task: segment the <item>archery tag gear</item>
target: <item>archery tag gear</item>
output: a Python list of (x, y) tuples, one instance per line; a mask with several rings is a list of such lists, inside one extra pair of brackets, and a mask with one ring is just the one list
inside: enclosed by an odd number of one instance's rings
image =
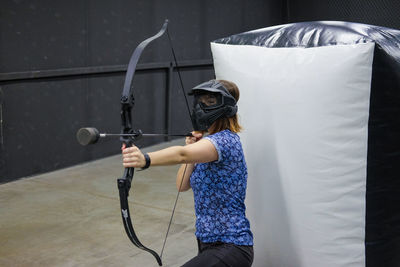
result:
[(191, 116), (195, 131), (206, 131), (217, 119), (225, 117), (227, 118), (232, 117), (237, 113), (237, 107), (235, 98), (229, 93), (228, 89), (224, 87), (222, 83), (216, 80), (210, 80), (194, 87), (189, 94), (194, 96), (193, 108)]

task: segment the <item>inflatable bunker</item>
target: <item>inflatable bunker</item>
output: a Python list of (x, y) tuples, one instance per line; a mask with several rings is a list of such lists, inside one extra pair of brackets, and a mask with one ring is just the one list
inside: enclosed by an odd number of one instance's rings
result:
[(343, 22), (308, 22), (275, 26), (239, 34), (217, 40), (211, 43), (215, 69), (217, 79), (232, 80), (240, 88), (239, 115), (244, 130), (241, 135), (249, 172), (247, 196), (247, 214), (250, 220), (255, 242), (255, 257), (253, 266), (284, 267), (322, 267), (339, 266), (400, 267), (400, 31), (383, 27)]

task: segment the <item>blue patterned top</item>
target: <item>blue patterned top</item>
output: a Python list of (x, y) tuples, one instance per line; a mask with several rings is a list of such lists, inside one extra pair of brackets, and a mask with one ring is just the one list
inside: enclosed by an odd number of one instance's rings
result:
[(225, 130), (205, 137), (212, 142), (218, 153), (218, 160), (213, 162), (203, 163), (196, 164), (190, 178), (190, 182), (194, 195), (196, 218), (196, 237), (205, 243), (209, 243), (218, 241), (240, 245), (253, 245), (253, 236), (250, 230), (250, 224), (245, 215), (245, 206), (244, 202), (245, 198), (247, 181), (247, 168), (239, 136), (229, 130)]

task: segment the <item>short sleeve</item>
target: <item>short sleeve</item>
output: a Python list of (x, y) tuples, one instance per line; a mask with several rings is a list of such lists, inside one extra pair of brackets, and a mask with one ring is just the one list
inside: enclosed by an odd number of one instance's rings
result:
[(212, 135), (210, 135), (204, 138), (206, 139), (212, 142), (212, 143), (216, 149), (218, 154), (218, 158), (217, 163), (221, 162), (228, 158), (229, 158), (229, 154), (231, 150), (230, 147), (235, 141), (226, 131), (222, 131)]
[(216, 148), (218, 155), (218, 160), (214, 162), (218, 162), (217, 163), (221, 161), (221, 150), (218, 144), (218, 142), (216, 142), (215, 138), (212, 138), (208, 136), (204, 138), (208, 140), (214, 145), (215, 149)]

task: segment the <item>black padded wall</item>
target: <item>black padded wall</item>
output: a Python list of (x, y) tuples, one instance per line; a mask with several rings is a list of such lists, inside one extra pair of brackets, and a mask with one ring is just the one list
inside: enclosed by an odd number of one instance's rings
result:
[[(119, 131), (119, 99), (124, 76), (124, 69), (134, 48), (143, 40), (158, 31), (166, 17), (170, 20), (170, 31), (178, 59), (193, 67), (182, 70), (184, 86), (188, 88), (213, 76), (209, 42), (220, 37), (255, 29), (290, 22), (321, 20), (337, 20), (358, 22), (400, 29), (400, 20), (397, 15), (400, 5), (398, 1), (392, 0), (375, 1), (371, 0), (338, 0), (318, 1), (314, 0), (196, 1), (146, 1), (142, 0), (128, 1), (119, 0), (115, 1), (20, 1), (2, 0), (0, 12), (0, 183), (18, 178), (44, 172), (105, 156), (118, 153), (118, 141), (106, 141), (100, 146), (85, 148), (79, 147), (74, 138), (76, 129), (82, 126), (95, 126), (104, 131)], [(166, 69), (140, 71), (135, 82), (137, 105), (134, 112), (136, 126), (148, 131), (164, 131), (167, 123), (172, 133), (190, 129), (190, 122), (183, 111), (185, 107), (175, 75), (168, 100), (165, 86), (168, 81)], [(166, 37), (148, 46), (140, 63), (169, 63), (172, 58)], [(50, 78), (28, 79), (44, 71), (50, 70)], [(87, 67), (108, 70), (103, 72), (89, 71), (91, 75), (79, 75), (85, 72)], [(163, 141), (162, 139), (152, 139), (139, 142), (143, 146)], [(170, 110), (170, 120), (165, 122), (167, 104)]]
[[(282, 23), (282, 4), (280, 0), (268, 1), (257, 0), (253, 1), (238, 0), (234, 1), (160, 1), (136, 0), (96, 1), (92, 0), (76, 1), (14, 1), (2, 0), (0, 11), (0, 147), (0, 183), (31, 175), (69, 166), (86, 161), (118, 153), (120, 145), (118, 140), (108, 140), (92, 147), (80, 147), (74, 135), (80, 127), (93, 126), (104, 132), (120, 132), (119, 101), (125, 74), (124, 69), (134, 49), (140, 42), (156, 33), (167, 17), (170, 21), (169, 28), (178, 63), (188, 66), (180, 70), (186, 90), (199, 83), (214, 76), (209, 45), (210, 40), (234, 33)], [(166, 86), (168, 82), (168, 68), (154, 68), (138, 71), (134, 81), (136, 105), (133, 111), (135, 127), (147, 132), (165, 132), (167, 123), (171, 133), (184, 133), (191, 129), (190, 123), (175, 70), (168, 97)], [(172, 60), (170, 46), (165, 36), (149, 45), (139, 63), (155, 63), (167, 66)], [(138, 144), (144, 146), (164, 141), (159, 139), (141, 139)], [(166, 112), (169, 108), (169, 121), (166, 122)]]
[(356, 22), (399, 29), (400, 25), (399, 13), (400, 7), (400, 2), (396, 0), (326, 0), (322, 1), (314, 0), (286, 0), (287, 6), (287, 14), (288, 22), (314, 21), (323, 20), (328, 20)]

